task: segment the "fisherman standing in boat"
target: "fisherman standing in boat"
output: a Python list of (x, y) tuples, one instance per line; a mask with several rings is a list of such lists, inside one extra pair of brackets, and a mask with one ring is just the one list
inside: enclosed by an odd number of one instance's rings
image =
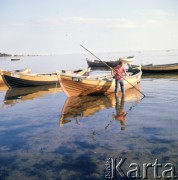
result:
[(119, 91), (118, 87), (119, 89), (118, 85), (120, 84), (122, 94), (125, 94), (124, 81), (122, 75), (123, 77), (123, 72), (126, 76), (127, 75), (126, 71), (123, 65), (125, 64), (121, 61), (119, 61), (119, 63), (112, 71), (112, 75), (115, 76), (115, 95), (118, 96), (118, 89)]

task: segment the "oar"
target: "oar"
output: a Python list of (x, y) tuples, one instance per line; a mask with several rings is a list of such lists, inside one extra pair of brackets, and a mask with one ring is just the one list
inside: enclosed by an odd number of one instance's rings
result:
[(146, 95), (144, 94), (138, 89), (134, 86), (127, 80), (123, 77), (122, 78), (126, 81), (134, 88), (138, 91), (144, 96), (142, 97), (146, 97)]
[[(103, 63), (112, 70), (114, 69), (108, 65), (108, 64), (104, 62), (94, 54), (82, 45), (81, 44), (79, 45), (83, 48), (95, 57)], [(138, 89), (134, 86), (127, 80), (123, 77), (122, 78), (127, 82), (134, 88), (139, 92), (145, 97), (146, 97), (145, 94), (144, 94)]]
[[(124, 113), (127, 113), (133, 109), (138, 103), (139, 102), (141, 102), (144, 97), (143, 97), (138, 101), (135, 102), (137, 103), (130, 105), (132, 106), (128, 109), (130, 110), (128, 110)], [(110, 120), (110, 121), (105, 127), (106, 130), (112, 123), (112, 120)], [(121, 102), (119, 103), (122, 103), (122, 96), (121, 98)], [(115, 120), (114, 117), (113, 120)], [(124, 102), (125, 104), (125, 99)], [(124, 107), (124, 106), (123, 105), (123, 107)]]
[(95, 57), (103, 63), (112, 70), (114, 69), (111, 67), (106, 63), (101, 60), (101, 59), (91, 52), (86, 48), (80, 44), (81, 47), (83, 48)]

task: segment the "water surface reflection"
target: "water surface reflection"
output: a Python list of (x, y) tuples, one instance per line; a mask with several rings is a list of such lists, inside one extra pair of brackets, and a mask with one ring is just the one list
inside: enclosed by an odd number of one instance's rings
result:
[(173, 73), (168, 74), (162, 73), (145, 73), (142, 75), (142, 79), (149, 79), (147, 78), (152, 79), (171, 79), (169, 80), (174, 79), (176, 79), (177, 81), (178, 77), (178, 72)]
[[(121, 111), (123, 111), (124, 107), (124, 102), (127, 101), (137, 101), (141, 99), (141, 96), (139, 92), (135, 89), (131, 89), (127, 90), (125, 95), (116, 97), (114, 93), (106, 96), (102, 95), (98, 96), (87, 96), (71, 97), (67, 98), (63, 106), (62, 110), (59, 124), (61, 128), (64, 124), (71, 122), (73, 118), (76, 122), (76, 124), (80, 124), (80, 121), (79, 121), (81, 117), (86, 117), (91, 116), (103, 109), (106, 109), (117, 106), (116, 107), (116, 111), (117, 109), (119, 114), (120, 113), (120, 117), (115, 117), (115, 119), (122, 117), (120, 112)], [(120, 111), (119, 112), (119, 98), (121, 98), (121, 101)], [(121, 125), (122, 124), (123, 124), (125, 119), (122, 121)], [(139, 87), (138, 85), (137, 89)], [(114, 116), (112, 115), (111, 115), (112, 117)]]
[(113, 120), (118, 120), (120, 122), (121, 126), (121, 130), (125, 130), (126, 122), (125, 124), (126, 117), (128, 113), (129, 112), (125, 112), (124, 110), (125, 96), (126, 95), (122, 95), (120, 99), (121, 99), (120, 101), (118, 96), (115, 97), (116, 103), (115, 110), (116, 108), (116, 114), (113, 114)]
[(31, 87), (15, 88), (11, 88), (6, 91), (6, 94), (4, 100), (4, 105), (9, 105), (11, 106), (24, 101), (31, 100), (36, 99), (34, 98), (39, 98), (47, 94), (54, 94), (62, 91), (61, 87), (47, 86), (39, 86), (35, 87)]

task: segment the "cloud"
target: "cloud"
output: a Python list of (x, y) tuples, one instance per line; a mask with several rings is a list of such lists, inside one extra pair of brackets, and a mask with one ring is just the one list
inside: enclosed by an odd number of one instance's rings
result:
[(80, 17), (75, 16), (71, 17), (55, 18), (50, 18), (44, 19), (38, 22), (38, 24), (49, 25), (47, 24), (58, 26), (67, 24), (66, 25), (72, 24), (71, 25), (75, 24), (84, 25), (93, 25), (108, 28), (142, 28), (145, 26), (142, 24), (139, 23), (141, 22), (131, 20), (124, 18), (98, 18)]
[(71, 17), (54, 18), (48, 18), (41, 20), (42, 25), (44, 23), (56, 25), (60, 25), (64, 23), (72, 23), (70, 24), (79, 23), (92, 24), (96, 24), (100, 23), (99, 24), (103, 23), (107, 21), (107, 22), (113, 20), (110, 18), (90, 18), (86, 17), (73, 16)]
[[(167, 26), (173, 24), (177, 24), (174, 19), (174, 21), (170, 18), (172, 15), (166, 11), (161, 9), (151, 9), (149, 10), (136, 12), (133, 11), (134, 16), (132, 17), (123, 18), (123, 17), (118, 18), (102, 17), (83, 17), (79, 16), (61, 17), (55, 17), (39, 19), (29, 20), (27, 19), (22, 22), (12, 23), (11, 26), (44, 26), (48, 27), (49, 25), (50, 27), (57, 26), (75, 26), (73, 25), (83, 26), (83, 25), (91, 27), (99, 27), (112, 30), (117, 29), (134, 29), (153, 28), (157, 28)], [(7, 27), (11, 24), (6, 24)]]
[(57, 26), (66, 25), (87, 25), (95, 27), (100, 27), (108, 29), (120, 29), (122, 28), (127, 29), (146, 28), (152, 28), (161, 27), (167, 25), (171, 23), (175, 23), (177, 22), (169, 21), (169, 18), (165, 18), (165, 17), (169, 17), (167, 12), (165, 11), (159, 10), (155, 10), (151, 12), (150, 11), (149, 16), (145, 17), (144, 16), (140, 18), (104, 18), (86, 17), (74, 16), (70, 17), (54, 18), (50, 18), (44, 19), (38, 22), (36, 22), (36, 24), (47, 25)]
[(150, 13), (153, 14), (154, 17), (165, 17), (163, 18), (170, 16), (171, 14), (164, 10), (160, 9), (154, 9), (156, 10), (151, 10)]

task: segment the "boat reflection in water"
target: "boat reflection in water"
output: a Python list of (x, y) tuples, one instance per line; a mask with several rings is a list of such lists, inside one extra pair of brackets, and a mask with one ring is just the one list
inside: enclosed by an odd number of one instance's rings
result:
[(14, 105), (20, 102), (28, 100), (32, 100), (36, 98), (38, 98), (42, 96), (47, 94), (51, 94), (59, 92), (63, 91), (62, 90), (60, 87), (56, 87), (49, 85), (51, 86), (40, 86), (32, 87), (16, 88), (12, 88), (7, 90), (4, 100), (4, 105)]
[(151, 73), (146, 73), (142, 75), (142, 79), (149, 79), (147, 78), (154, 79), (173, 79), (178, 80), (178, 71), (177, 73), (175, 72), (176, 73), (171, 73), (165, 74), (161, 73), (157, 74), (159, 73), (153, 73), (149, 74)]
[[(115, 97), (115, 93), (105, 96), (103, 95), (97, 96), (86, 96), (68, 97), (66, 100), (63, 106), (63, 108), (61, 114), (59, 125), (61, 127), (63, 127), (63, 125), (72, 121), (73, 118), (75, 120), (77, 124), (80, 124), (79, 119), (81, 117), (86, 117), (91, 116), (103, 109), (106, 109), (112, 107), (117, 107), (119, 103), (115, 103), (120, 99), (116, 99), (120, 97)], [(133, 89), (129, 89), (125, 92), (125, 96), (122, 99), (120, 110), (122, 106), (122, 111), (124, 108), (124, 102), (134, 101), (138, 101), (141, 99), (141, 95), (140, 94), (137, 90), (132, 88)], [(139, 85), (137, 85), (137, 89), (139, 89)]]

